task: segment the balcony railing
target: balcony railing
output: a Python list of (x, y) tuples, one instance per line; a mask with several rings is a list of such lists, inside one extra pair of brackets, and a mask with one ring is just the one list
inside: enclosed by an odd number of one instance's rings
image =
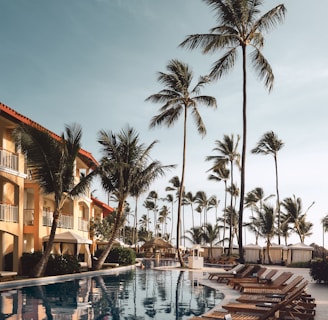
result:
[(89, 231), (89, 222), (85, 220), (81, 219), (83, 218), (78, 218), (78, 230), (83, 231), (87, 231), (85, 232)]
[(0, 166), (3, 167), (16, 171), (18, 171), (18, 158), (17, 154), (13, 153), (3, 149), (0, 149)]
[[(59, 229), (60, 228), (73, 229), (73, 216), (69, 215), (61, 214), (58, 224)], [(53, 212), (44, 211), (42, 217), (42, 225), (45, 226), (52, 226), (53, 218)]]
[(33, 226), (34, 224), (34, 209), (24, 209), (24, 225), (26, 225)]
[(18, 223), (18, 216), (19, 218), (18, 210), (18, 206), (7, 204), (1, 204), (0, 202), (0, 221)]

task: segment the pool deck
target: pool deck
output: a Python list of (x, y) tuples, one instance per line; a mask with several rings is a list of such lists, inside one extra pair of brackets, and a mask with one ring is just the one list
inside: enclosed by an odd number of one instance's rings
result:
[[(315, 320), (328, 320), (328, 284), (318, 284), (312, 279), (309, 273), (309, 268), (289, 268), (278, 266), (265, 266), (269, 269), (288, 270), (296, 275), (300, 275), (310, 282), (307, 287), (307, 292), (315, 298), (316, 306), (316, 313)], [(204, 267), (201, 269), (191, 269), (187, 268), (183, 269), (175, 267), (158, 267), (158, 269), (167, 270), (177, 269), (192, 272), (195, 278), (199, 283), (221, 291), (225, 296), (222, 302), (211, 310), (222, 310), (222, 305), (233, 301), (241, 294), (236, 290), (232, 289), (223, 283), (219, 283), (215, 280), (209, 280), (207, 275), (211, 272), (225, 272), (224, 268), (216, 268), (212, 267), (210, 268)], [(34, 279), (25, 279), (6, 281), (0, 283), (0, 289), (5, 290), (13, 288), (29, 286), (40, 284), (69, 280), (73, 277), (81, 277), (81, 273), (74, 274), (51, 277), (47, 277)], [(109, 274), (118, 273), (121, 271), (133, 268), (136, 266), (130, 266), (128, 267), (121, 267), (110, 269), (95, 271), (83, 272), (83, 276), (91, 277), (100, 274)]]
[[(315, 299), (316, 305), (316, 311), (315, 320), (328, 320), (328, 284), (319, 284), (314, 281), (311, 277), (309, 273), (309, 268), (289, 268), (278, 266), (265, 266), (269, 269), (287, 270), (291, 272), (295, 275), (300, 275), (304, 277), (304, 279), (309, 281), (307, 288), (307, 292), (312, 295)], [(207, 268), (205, 267), (201, 269), (185, 269), (193, 272), (199, 273), (199, 279), (200, 283), (213, 288), (219, 290), (224, 293), (225, 297), (223, 301), (217, 306), (212, 310), (222, 310), (221, 305), (234, 301), (238, 297), (240, 296), (240, 292), (237, 291), (230, 288), (224, 283), (219, 283), (215, 280), (208, 280), (208, 272), (225, 272), (224, 268)]]

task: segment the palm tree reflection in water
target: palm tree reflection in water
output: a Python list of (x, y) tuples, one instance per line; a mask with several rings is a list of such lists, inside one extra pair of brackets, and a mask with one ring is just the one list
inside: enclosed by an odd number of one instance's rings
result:
[[(200, 315), (221, 302), (223, 295), (219, 291), (200, 285), (197, 279), (193, 278), (196, 273), (185, 271), (152, 269), (156, 266), (165, 262), (145, 261), (146, 269), (131, 270), (123, 273), (93, 277), (84, 277), (73, 281), (51, 284), (44, 286), (28, 287), (7, 292), (0, 292), (0, 300), (6, 300), (6, 309), (11, 309), (11, 315), (17, 314), (18, 318), (38, 317), (38, 313), (43, 307), (45, 319), (53, 319), (76, 318), (86, 320), (103, 320), (107, 319), (120, 320), (150, 320), (154, 319), (161, 320), (179, 319), (184, 320), (194, 315)], [(24, 301), (24, 307), (18, 307), (19, 301)], [(7, 304), (12, 302), (12, 308)], [(0, 313), (0, 318), (5, 315)], [(199, 274), (203, 277), (201, 271)]]

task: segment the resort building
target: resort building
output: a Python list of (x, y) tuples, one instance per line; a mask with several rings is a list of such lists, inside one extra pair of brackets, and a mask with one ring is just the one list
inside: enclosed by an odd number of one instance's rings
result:
[[(42, 126), (15, 111), (0, 102), (0, 270), (14, 271), (19, 272), (19, 260), (24, 252), (32, 252), (42, 250), (43, 241), (50, 233), (54, 204), (53, 195), (43, 195), (37, 182), (33, 180), (27, 166), (25, 157), (16, 146), (12, 136), (13, 131), (19, 124), (26, 124), (45, 130)], [(92, 241), (89, 231), (89, 226), (91, 219), (102, 218), (114, 210), (111, 207), (92, 197), (89, 189), (84, 195), (77, 199), (67, 201), (62, 212), (56, 234), (69, 231), (81, 238)], [(89, 152), (81, 149), (76, 160), (75, 178), (77, 182), (82, 174), (88, 174), (92, 168), (97, 162)], [(51, 135), (55, 137), (61, 138), (48, 130)]]

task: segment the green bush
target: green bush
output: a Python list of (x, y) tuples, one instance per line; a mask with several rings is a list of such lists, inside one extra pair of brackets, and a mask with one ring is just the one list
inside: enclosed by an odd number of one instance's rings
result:
[[(134, 250), (127, 248), (115, 247), (114, 249), (113, 247), (106, 259), (105, 262), (110, 263), (118, 263), (121, 265), (130, 265), (135, 264), (136, 255)], [(104, 250), (100, 249), (96, 251), (95, 256), (98, 258)]]
[(319, 283), (321, 282), (328, 283), (328, 261), (325, 259), (316, 259), (311, 262), (310, 273), (311, 277), (316, 281)]
[(54, 275), (58, 275), (75, 273), (80, 272), (80, 265), (78, 260), (76, 256), (69, 255), (65, 254), (66, 255), (50, 255), (45, 274), (49, 276)]
[(287, 266), (289, 267), (294, 268), (309, 268), (311, 265), (311, 261), (306, 261), (308, 262), (297, 262), (291, 263)]
[[(79, 272), (80, 271), (80, 267), (78, 259), (74, 256), (68, 255), (50, 255), (49, 259), (45, 273), (46, 276), (67, 274)], [(42, 252), (39, 251), (34, 253), (23, 253), (21, 258), (22, 274), (24, 276), (31, 276), (31, 272), (34, 267), (42, 257)]]
[(22, 275), (25, 276), (31, 276), (31, 272), (34, 267), (41, 258), (42, 257), (42, 253), (41, 251), (37, 251), (33, 253), (23, 253), (23, 254), (20, 260), (21, 262), (21, 267)]

